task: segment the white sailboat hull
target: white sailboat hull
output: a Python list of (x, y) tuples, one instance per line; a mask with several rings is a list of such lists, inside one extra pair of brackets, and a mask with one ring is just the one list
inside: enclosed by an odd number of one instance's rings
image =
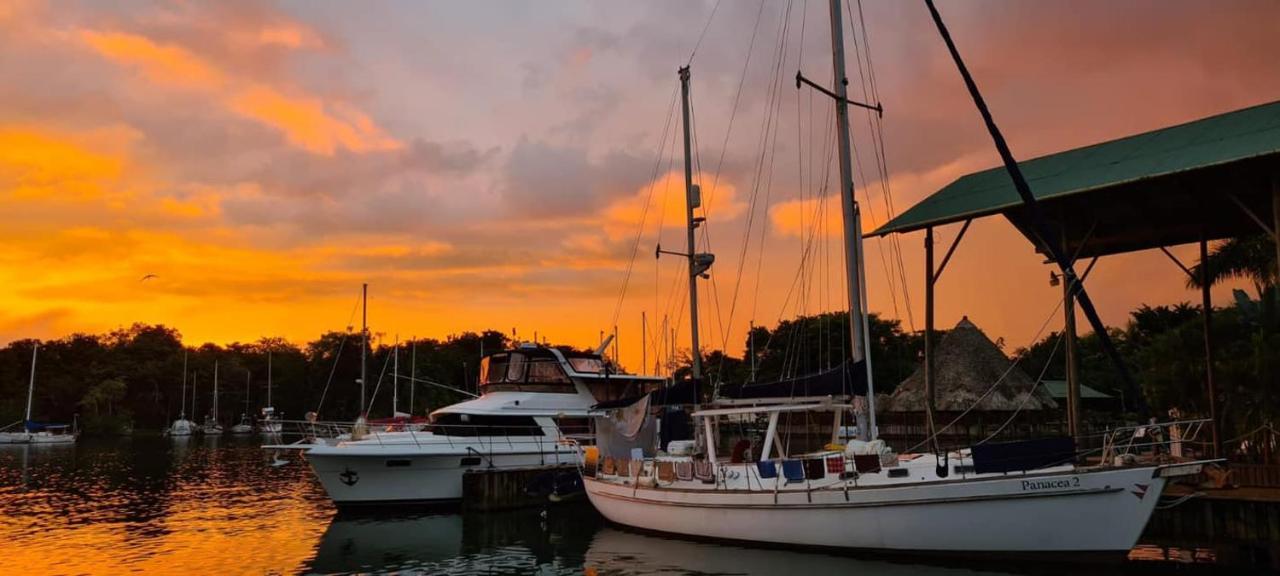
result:
[(51, 434), (47, 432), (9, 432), (7, 433), (0, 433), (0, 444), (39, 444), (43, 445), (62, 444), (73, 444), (76, 440), (75, 434)]
[(931, 482), (890, 487), (802, 490), (681, 490), (630, 486), (584, 477), (585, 488), (593, 505), (610, 521), (635, 528), (691, 536), (786, 545), (894, 551), (961, 553), (1042, 553), (1127, 552), (1137, 543), (1166, 483), (1154, 466), (1100, 471), (1010, 476), (993, 479)]

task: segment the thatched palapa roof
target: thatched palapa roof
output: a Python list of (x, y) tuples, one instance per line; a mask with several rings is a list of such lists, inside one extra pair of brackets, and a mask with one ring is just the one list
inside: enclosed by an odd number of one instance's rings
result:
[[(996, 345), (965, 316), (960, 322), (941, 339), (935, 351), (935, 410), (942, 412), (962, 412), (976, 403), (975, 411), (1015, 411), (1021, 406), (1023, 410), (1040, 410), (1057, 408), (1057, 404), (1043, 387), (1035, 388), (1035, 382), (1019, 367), (1010, 368), (1012, 363)], [(894, 412), (923, 412), (925, 408), (924, 388), (925, 388), (923, 364), (896, 389), (893, 394), (881, 401), (883, 410)], [(998, 381), (997, 388), (983, 399), (983, 395)]]

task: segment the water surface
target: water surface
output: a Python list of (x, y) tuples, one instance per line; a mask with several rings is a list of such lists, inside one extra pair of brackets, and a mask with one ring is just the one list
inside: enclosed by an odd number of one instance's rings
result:
[[(413, 511), (384, 511), (374, 514), (337, 514), (302, 461), (274, 467), (259, 438), (137, 438), (114, 440), (83, 440), (75, 446), (0, 446), (0, 574), (257, 574), (332, 573), (616, 575), (695, 574), (703, 575), (828, 574), (952, 576), (990, 574), (1074, 574), (1080, 569), (1038, 564), (859, 558), (801, 551), (750, 548), (645, 535), (610, 527), (587, 505), (486, 514), (466, 514)], [(1146, 546), (1132, 556), (1157, 559), (1168, 556), (1178, 562), (1132, 562), (1112, 568), (1088, 570), (1095, 574), (1216, 573), (1212, 549), (1169, 549)], [(1259, 570), (1233, 565), (1233, 574)]]

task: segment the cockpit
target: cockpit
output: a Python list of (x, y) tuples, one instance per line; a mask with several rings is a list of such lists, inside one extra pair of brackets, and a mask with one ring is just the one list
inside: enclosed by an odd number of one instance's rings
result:
[(482, 393), (504, 391), (541, 392), (573, 394), (577, 391), (572, 381), (562, 367), (558, 358), (551, 354), (532, 351), (513, 351), (494, 354), (482, 359), (480, 370), (480, 383)]

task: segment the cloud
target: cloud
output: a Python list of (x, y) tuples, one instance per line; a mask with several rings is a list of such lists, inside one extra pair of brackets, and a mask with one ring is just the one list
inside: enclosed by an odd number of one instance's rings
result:
[(332, 155), (339, 149), (355, 152), (395, 149), (402, 146), (364, 113), (347, 104), (327, 101), (319, 97), (305, 94), (289, 94), (274, 87), (240, 78), (218, 68), (211, 62), (178, 45), (158, 43), (138, 34), (82, 30), (80, 36), (86, 44), (108, 60), (133, 69), (152, 84), (196, 91), (205, 93), (231, 112), (280, 131), (291, 144), (315, 154)]
[(652, 171), (652, 163), (624, 150), (610, 150), (594, 160), (583, 147), (557, 145), (543, 141), (521, 138), (510, 152), (503, 173), (502, 195), (509, 213), (531, 217), (546, 216), (568, 216), (592, 213), (616, 197), (631, 193), (643, 184)]

